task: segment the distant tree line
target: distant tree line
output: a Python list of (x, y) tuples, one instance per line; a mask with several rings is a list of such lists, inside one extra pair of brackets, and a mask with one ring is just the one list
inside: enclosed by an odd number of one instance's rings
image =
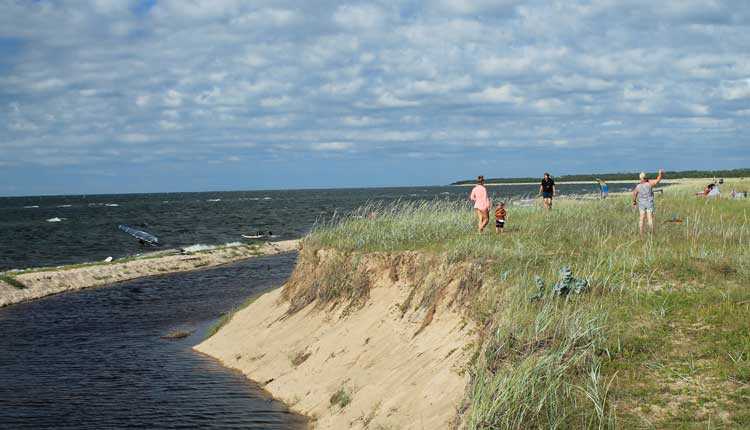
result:
[[(725, 178), (750, 177), (750, 168), (742, 168), (744, 169), (720, 170), (699, 170), (677, 171), (665, 171), (664, 175), (666, 179), (687, 178), (713, 178), (711, 177)], [(557, 182), (574, 181), (593, 181), (593, 178), (600, 178), (606, 181), (615, 180), (632, 180), (637, 181), (640, 172), (631, 173), (607, 173), (585, 174), (554, 176), (553, 177)], [(541, 181), (541, 175), (537, 177), (511, 178), (485, 178), (485, 183), (513, 183), (536, 182)], [(475, 179), (454, 182), (450, 185), (459, 185), (476, 183)], [(647, 172), (648, 178), (656, 178), (657, 172)]]

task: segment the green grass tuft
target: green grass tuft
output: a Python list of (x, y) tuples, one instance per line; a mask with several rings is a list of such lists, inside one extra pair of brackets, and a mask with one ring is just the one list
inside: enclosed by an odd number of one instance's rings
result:
[(331, 395), (330, 400), (330, 406), (338, 406), (343, 409), (351, 402), (351, 394), (343, 387)]
[(296, 367), (300, 365), (306, 361), (312, 354), (311, 352), (303, 350), (298, 352), (292, 356), (290, 357), (290, 361), (293, 366)]
[(193, 333), (189, 331), (175, 331), (159, 337), (162, 339), (172, 340), (181, 339), (188, 337)]
[(0, 275), (0, 281), (4, 282), (18, 289), (23, 289), (27, 288), (26, 285), (14, 277), (9, 275)]

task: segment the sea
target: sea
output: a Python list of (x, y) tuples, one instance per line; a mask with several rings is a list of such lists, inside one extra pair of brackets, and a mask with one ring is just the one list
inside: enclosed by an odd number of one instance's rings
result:
[[(183, 248), (195, 245), (219, 245), (247, 241), (242, 235), (254, 235), (259, 232), (272, 233), (274, 240), (298, 239), (309, 233), (315, 223), (352, 210), (369, 202), (385, 202), (440, 199), (469, 201), (470, 187), (449, 186), (292, 190), (134, 194), (84, 195), (21, 197), (0, 197), (0, 271), (72, 264), (131, 256), (163, 249)], [(492, 198), (521, 198), (536, 195), (538, 185), (509, 185), (487, 187)], [(117, 228), (122, 223), (159, 237), (159, 248), (144, 246), (132, 237)], [(562, 195), (593, 193), (599, 192), (596, 184), (558, 184), (558, 192)], [(633, 189), (630, 184), (612, 184), (610, 191)]]

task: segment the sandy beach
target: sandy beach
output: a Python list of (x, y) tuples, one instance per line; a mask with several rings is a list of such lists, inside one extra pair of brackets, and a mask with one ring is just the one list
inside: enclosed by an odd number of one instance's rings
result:
[(0, 279), (0, 307), (35, 299), (67, 291), (75, 291), (144, 277), (165, 275), (172, 273), (204, 269), (255, 257), (273, 255), (297, 250), (299, 240), (284, 241), (232, 246), (215, 247), (191, 252), (176, 250), (105, 262), (7, 272), (2, 274), (20, 283), (16, 287)]

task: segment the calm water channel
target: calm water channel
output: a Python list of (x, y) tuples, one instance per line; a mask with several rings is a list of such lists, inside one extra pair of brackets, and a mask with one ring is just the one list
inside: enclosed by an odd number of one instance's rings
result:
[[(287, 408), (239, 373), (221, 367), (217, 362), (190, 349), (204, 338), (212, 323), (222, 314), (241, 304), (248, 297), (281, 285), (292, 271), (297, 255), (289, 254), (252, 260), (208, 270), (132, 281), (111, 286), (64, 294), (0, 309), (0, 429), (13, 429), (300, 429), (305, 427), (305, 419), (289, 412)], [(165, 340), (161, 336), (180, 330), (192, 332), (189, 337), (177, 340)]]

